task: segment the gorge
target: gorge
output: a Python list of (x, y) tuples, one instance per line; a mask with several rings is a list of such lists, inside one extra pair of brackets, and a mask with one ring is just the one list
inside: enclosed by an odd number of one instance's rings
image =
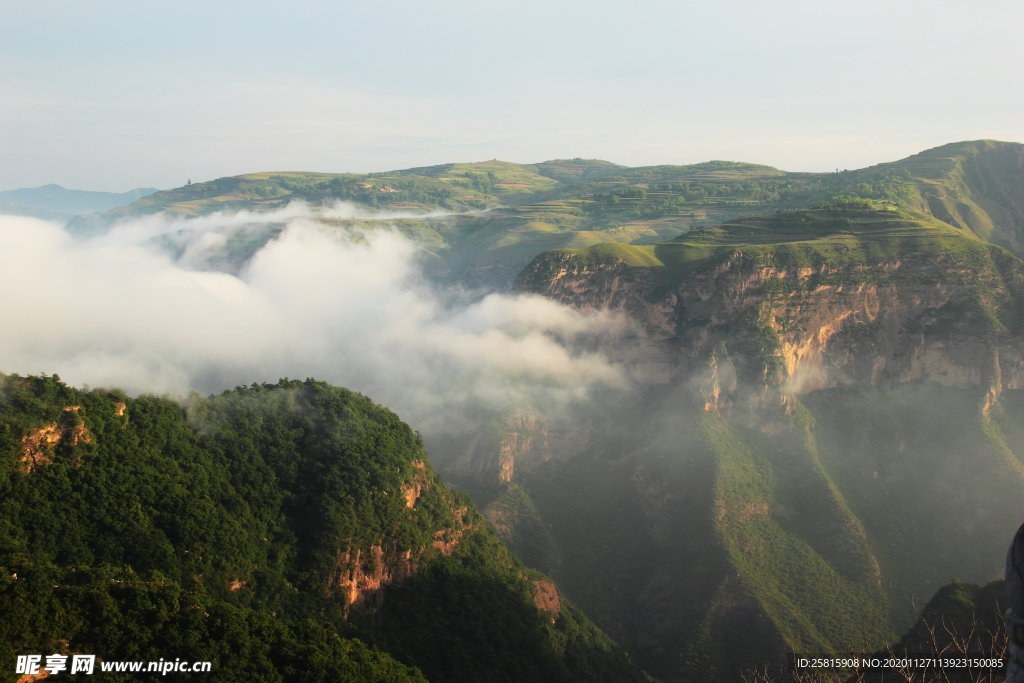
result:
[[(441, 165), (382, 174), (256, 173), (158, 192), (110, 212), (77, 217), (66, 228), (81, 245), (105, 245), (136, 230), (145, 249), (174, 275), (234, 286), (208, 289), (225, 301), (242, 300), (240, 286), (272, 281), (267, 250), (300, 245), (300, 236), (344, 235), (358, 257), (327, 264), (350, 278), (310, 279), (331, 241), (308, 241), (296, 271), (281, 275), (308, 290), (343, 288), (308, 316), (331, 323), (282, 340), (312, 339), (286, 367), (276, 347), (225, 370), (249, 350), (244, 344), (189, 365), (170, 353), (158, 360), (194, 385), (258, 371), (254, 384), (183, 401), (68, 386), (52, 376), (9, 375), (4, 385), (2, 451), (8, 464), (0, 540), (5, 602), (18, 618), (3, 636), (3, 662), (30, 647), (102, 647), (127, 659), (132, 645), (104, 631), (80, 606), (100, 602), (126, 624), (155, 619), (146, 647), (188, 649), (193, 628), (206, 635), (211, 659), (231, 637), (255, 654), (243, 676), (300, 681), (306, 656), (343, 663), (317, 667), (320, 676), (379, 675), (381, 680), (589, 680), (736, 681), (741, 671), (783, 662), (787, 652), (837, 653), (885, 647), (914, 626), (917, 611), (954, 578), (983, 585), (999, 578), (1006, 546), (1024, 514), (1024, 144), (976, 141), (948, 145), (867, 169), (825, 174), (795, 173), (738, 161), (631, 169), (596, 160)], [(394, 300), (416, 304), (352, 320), (436, 310), (446, 326), (429, 327), (413, 315), (383, 335), (359, 336), (341, 320), (378, 267), (394, 267)], [(361, 349), (395, 339), (459, 339), (427, 363), (412, 345), (382, 346), (385, 365)], [(386, 232), (409, 260), (373, 259), (377, 236)], [(275, 379), (297, 366), (370, 397), (319, 382)], [(220, 620), (220, 632), (199, 624), (198, 608)], [(82, 337), (95, 354), (109, 340)], [(501, 363), (459, 365), (487, 354)], [(358, 340), (334, 348), (332, 334)]]

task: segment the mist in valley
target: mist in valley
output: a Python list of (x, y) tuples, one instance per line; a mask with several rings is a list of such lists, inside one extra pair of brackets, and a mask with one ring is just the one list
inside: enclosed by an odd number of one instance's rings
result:
[[(73, 385), (119, 387), (133, 394), (145, 392), (183, 396), (192, 391), (205, 394), (255, 382), (273, 382), (282, 377), (313, 377), (359, 391), (389, 407), (424, 434), (457, 433), (478, 428), (477, 421), (527, 408), (551, 415), (586, 400), (595, 391), (628, 392), (628, 374), (597, 351), (598, 341), (630, 333), (626, 318), (606, 313), (582, 313), (538, 296), (473, 292), (457, 287), (437, 287), (424, 279), (420, 266), (421, 248), (389, 227), (387, 220), (409, 214), (371, 215), (341, 203), (317, 212), (298, 202), (270, 213), (238, 212), (178, 220), (154, 216), (118, 224), (105, 235), (76, 240), (55, 224), (24, 217), (0, 216), (0, 314), (6, 322), (0, 331), (0, 370), (6, 373), (57, 374)], [(369, 230), (328, 228), (313, 220), (319, 215), (373, 220), (379, 227)]]

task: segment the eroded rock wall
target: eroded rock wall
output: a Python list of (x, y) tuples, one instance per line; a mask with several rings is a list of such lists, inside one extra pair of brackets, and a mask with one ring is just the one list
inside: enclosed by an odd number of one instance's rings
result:
[[(759, 267), (739, 251), (712, 268), (695, 273), (668, 292), (652, 298), (658, 268), (638, 268), (619, 263), (562, 269), (533, 291), (580, 309), (610, 309), (624, 312), (638, 323), (636, 336), (605, 352), (626, 365), (635, 381), (641, 385), (698, 380), (708, 372), (708, 360), (717, 347), (725, 352), (743, 379), (759, 385), (766, 380), (765, 348), (754, 335), (761, 328), (778, 337), (778, 347), (769, 353), (782, 361), (784, 390), (798, 394), (825, 388), (854, 385), (886, 387), (921, 378), (958, 388), (979, 387), (996, 391), (1024, 386), (1024, 351), (1019, 338), (998, 338), (977, 297), (985, 295), (971, 280), (985, 273), (949, 269), (940, 257), (922, 257), (886, 262), (851, 270), (845, 284), (831, 265), (788, 269)], [(998, 280), (1000, 274), (992, 272), (989, 279)]]

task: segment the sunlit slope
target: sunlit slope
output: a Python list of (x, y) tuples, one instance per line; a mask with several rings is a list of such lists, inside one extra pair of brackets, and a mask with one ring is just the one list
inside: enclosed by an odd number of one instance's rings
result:
[(580, 208), (606, 220), (660, 223), (689, 219), (688, 224), (706, 225), (730, 218), (729, 212), (759, 214), (780, 209), (804, 208), (842, 196), (871, 199), (929, 214), (955, 227), (972, 231), (986, 240), (1020, 251), (1019, 235), (1024, 228), (1024, 144), (983, 140), (947, 144), (903, 159), (862, 169), (827, 173), (784, 172), (767, 166), (718, 161), (686, 166), (658, 166), (597, 172), (587, 181), (558, 191), (560, 198), (578, 201)]
[(593, 451), (566, 462), (551, 462), (521, 476), (511, 486), (521, 494), (499, 496), (486, 510), (520, 556), (552, 573), (575, 601), (651, 671), (666, 679), (735, 680), (739, 671), (782, 661), (787, 650), (824, 653), (882, 644), (895, 635), (892, 607), (867, 533), (824, 467), (806, 419), (781, 424), (773, 435), (704, 410), (676, 394), (647, 415), (633, 418), (634, 432), (617, 436), (634, 446), (620, 451), (595, 444)]
[(802, 395), (790, 415), (722, 415), (675, 394), (633, 425), (634, 448), (610, 452), (601, 448), (565, 463), (550, 463), (517, 479), (519, 510), (510, 512), (506, 498), (498, 498), (486, 512), (498, 520), (520, 556), (552, 573), (573, 599), (653, 673), (666, 679), (736, 680), (738, 671), (783, 662), (785, 651), (816, 653), (859, 651), (891, 642), (914, 622), (916, 612), (940, 586), (955, 578), (982, 584), (999, 575), (1006, 546), (1022, 515), (1024, 439), (1006, 429), (1024, 418), (1019, 390), (1004, 395), (995, 424), (978, 414), (978, 393), (921, 384), (897, 392), (833, 390)]
[[(249, 211), (259, 213), (283, 208), (293, 201), (303, 201), (317, 213), (337, 202), (348, 202), (362, 212), (361, 218), (315, 217), (328, 226), (356, 231), (396, 227), (439, 260), (427, 269), (434, 277), (455, 279), (476, 286), (506, 288), (519, 270), (536, 254), (552, 248), (588, 245), (607, 240), (653, 242), (680, 233), (680, 229), (651, 229), (648, 225), (616, 227), (605, 233), (580, 229), (585, 216), (571, 205), (561, 202), (535, 204), (562, 186), (620, 167), (608, 162), (578, 159), (550, 161), (534, 165), (493, 161), (470, 164), (449, 164), (373, 174), (259, 173), (219, 179), (156, 193), (127, 207), (74, 219), (68, 229), (78, 236), (104, 232), (117, 222), (155, 214), (172, 219), (188, 219), (220, 212)], [(259, 247), (279, 232), (288, 217), (282, 216), (281, 223), (248, 236), (245, 244), (229, 239), (226, 248), (233, 251), (220, 259), (235, 269)], [(432, 216), (414, 220), (401, 217), (427, 214)]]
[(669, 165), (596, 171), (580, 182), (561, 188), (543, 205), (578, 215), (573, 229), (599, 237), (603, 241), (645, 244), (688, 230), (730, 221), (744, 215), (761, 215), (854, 199), (870, 199), (877, 203), (929, 216), (1018, 253), (1022, 250), (1020, 237), (1024, 228), (1024, 144), (985, 140), (947, 144), (902, 160), (858, 170), (823, 173), (787, 172), (763, 165), (722, 161), (680, 166)]
[(1006, 247), (1018, 253), (1022, 251), (1024, 232), (1024, 144), (989, 140), (953, 143), (925, 151), (899, 161), (875, 166), (856, 173), (866, 176), (896, 172), (907, 178), (907, 187), (900, 197), (910, 206), (957, 227), (971, 231), (986, 240)]
[[(888, 391), (845, 389), (815, 391), (794, 400), (790, 416), (777, 415), (768, 435), (764, 418), (751, 430), (744, 420), (704, 411), (701, 432), (716, 454), (717, 472), (714, 491), (715, 531), (743, 588), (723, 584), (719, 590), (726, 601), (737, 594), (754, 597), (789, 649), (801, 652), (830, 651), (847, 652), (880, 645), (908, 627), (919, 609), (942, 584), (956, 578), (983, 583), (999, 576), (1008, 538), (1019, 523), (1024, 495), (1024, 441), (1007, 436), (1001, 428), (1002, 416), (1015, 423), (1024, 417), (1018, 391), (1008, 393), (994, 420), (978, 413), (978, 392), (913, 384)], [(725, 660), (737, 656), (718, 624), (723, 616), (713, 608), (706, 615), (708, 637), (696, 642)]]
[(649, 245), (602, 245), (581, 249), (558, 250), (539, 256), (519, 275), (519, 286), (529, 289), (541, 286), (560, 270), (615, 264), (650, 267), (653, 285), (645, 294), (653, 301), (698, 271), (710, 268), (738, 252), (764, 267), (783, 268), (818, 267), (824, 264), (852, 271), (843, 277), (856, 277), (852, 272), (884, 261), (913, 255), (946, 254), (980, 255), (988, 252), (986, 245), (972, 234), (963, 232), (929, 216), (885, 208), (873, 209), (855, 202), (834, 208), (803, 211), (773, 215), (744, 217), (709, 228), (694, 230), (669, 240)]
[(226, 210), (266, 211), (286, 205), (290, 201), (301, 200), (317, 206), (336, 201), (352, 202), (369, 209), (383, 208), (419, 212), (444, 210), (456, 212), (479, 210), (510, 204), (548, 193), (563, 182), (586, 176), (594, 169), (618, 168), (604, 161), (572, 160), (533, 165), (495, 161), (443, 165), (369, 174), (293, 172), (260, 172), (190, 184), (175, 189), (161, 191), (103, 215), (102, 222), (155, 213), (186, 217)]
[(982, 583), (1001, 576), (1006, 549), (1024, 513), (1024, 441), (1019, 426), (1024, 420), (1024, 397), (1021, 390), (1005, 390), (986, 414), (978, 410), (985, 398), (980, 391), (914, 383), (886, 390), (875, 388), (818, 390), (799, 398), (813, 418), (823, 465), (866, 530), (899, 619), (910, 617), (909, 604), (921, 605), (937, 587), (955, 578)]

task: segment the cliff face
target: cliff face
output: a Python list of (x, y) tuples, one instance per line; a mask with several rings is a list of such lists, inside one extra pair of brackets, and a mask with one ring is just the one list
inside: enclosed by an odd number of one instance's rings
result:
[(388, 548), (375, 544), (370, 546), (367, 553), (358, 548), (338, 552), (335, 574), (328, 581), (328, 592), (344, 597), (344, 612), (347, 617), (350, 611), (371, 612), (379, 608), (385, 597), (381, 590), (390, 585), (398, 585), (413, 576), (429, 558), (431, 547), (445, 556), (452, 556), (465, 533), (480, 528), (468, 521), (468, 510), (465, 506), (456, 508), (449, 524), (433, 532), (433, 539), (428, 546), (412, 549), (402, 549), (393, 541)]
[(581, 453), (591, 444), (588, 434), (563, 420), (541, 415), (532, 410), (523, 409), (503, 417), (495, 417), (482, 429), (468, 438), (447, 448), (448, 453), (444, 463), (445, 475), (465, 485), (476, 486), (511, 482), (524, 475), (535, 472), (545, 463), (554, 460), (565, 460)]
[(913, 256), (859, 267), (854, 279), (826, 263), (811, 267), (761, 267), (740, 250), (706, 271), (696, 273), (668, 293), (651, 302), (656, 272), (619, 263), (575, 267), (568, 262), (536, 292), (581, 309), (601, 308), (623, 311), (642, 325), (643, 334), (624, 347), (608, 350), (611, 356), (626, 361), (638, 383), (686, 382), (704, 377), (712, 351), (723, 343), (741, 357), (730, 361), (753, 382), (771, 372), (754, 335), (761, 328), (778, 337), (771, 355), (778, 359), (785, 390), (794, 394), (845, 386), (889, 387), (914, 380), (928, 380), (956, 388), (981, 387), (998, 394), (1003, 388), (1024, 389), (1024, 342), (1018, 337), (1004, 336), (996, 346), (997, 325), (986, 308), (986, 299), (1011, 298), (1020, 295), (1020, 263), (991, 260), (977, 269), (947, 260), (943, 255)]
[(1024, 510), (1024, 371), (1024, 264), (1001, 249), (929, 220), (892, 212), (818, 211), (744, 220), (647, 248), (554, 251), (537, 258), (517, 279), (517, 287), (583, 309), (613, 309), (633, 318), (635, 335), (601, 351), (628, 369), (635, 386), (616, 414), (575, 425), (589, 447), (537, 457), (528, 448), (517, 451), (517, 461), (539, 463), (511, 473), (523, 515), (509, 515), (502, 497), (485, 512), (515, 548), (530, 547), (526, 529), (557, 563), (545, 566), (574, 599), (651, 671), (666, 681), (735, 680), (739, 670), (781, 660), (784, 651), (847, 651), (852, 643), (882, 645), (913, 622), (913, 607), (953, 577), (982, 583), (998, 577), (1006, 545)]
[[(60, 419), (44, 425), (20, 438), (21, 450), (18, 460), (22, 464), (25, 473), (30, 473), (40, 467), (52, 464), (54, 460), (54, 449), (60, 445), (64, 445), (70, 449), (81, 443), (88, 444), (92, 442), (92, 437), (78, 413), (82, 410), (80, 406), (65, 406)], [(80, 464), (79, 459), (74, 459), (75, 465)], [(116, 413), (119, 417), (122, 413)]]

